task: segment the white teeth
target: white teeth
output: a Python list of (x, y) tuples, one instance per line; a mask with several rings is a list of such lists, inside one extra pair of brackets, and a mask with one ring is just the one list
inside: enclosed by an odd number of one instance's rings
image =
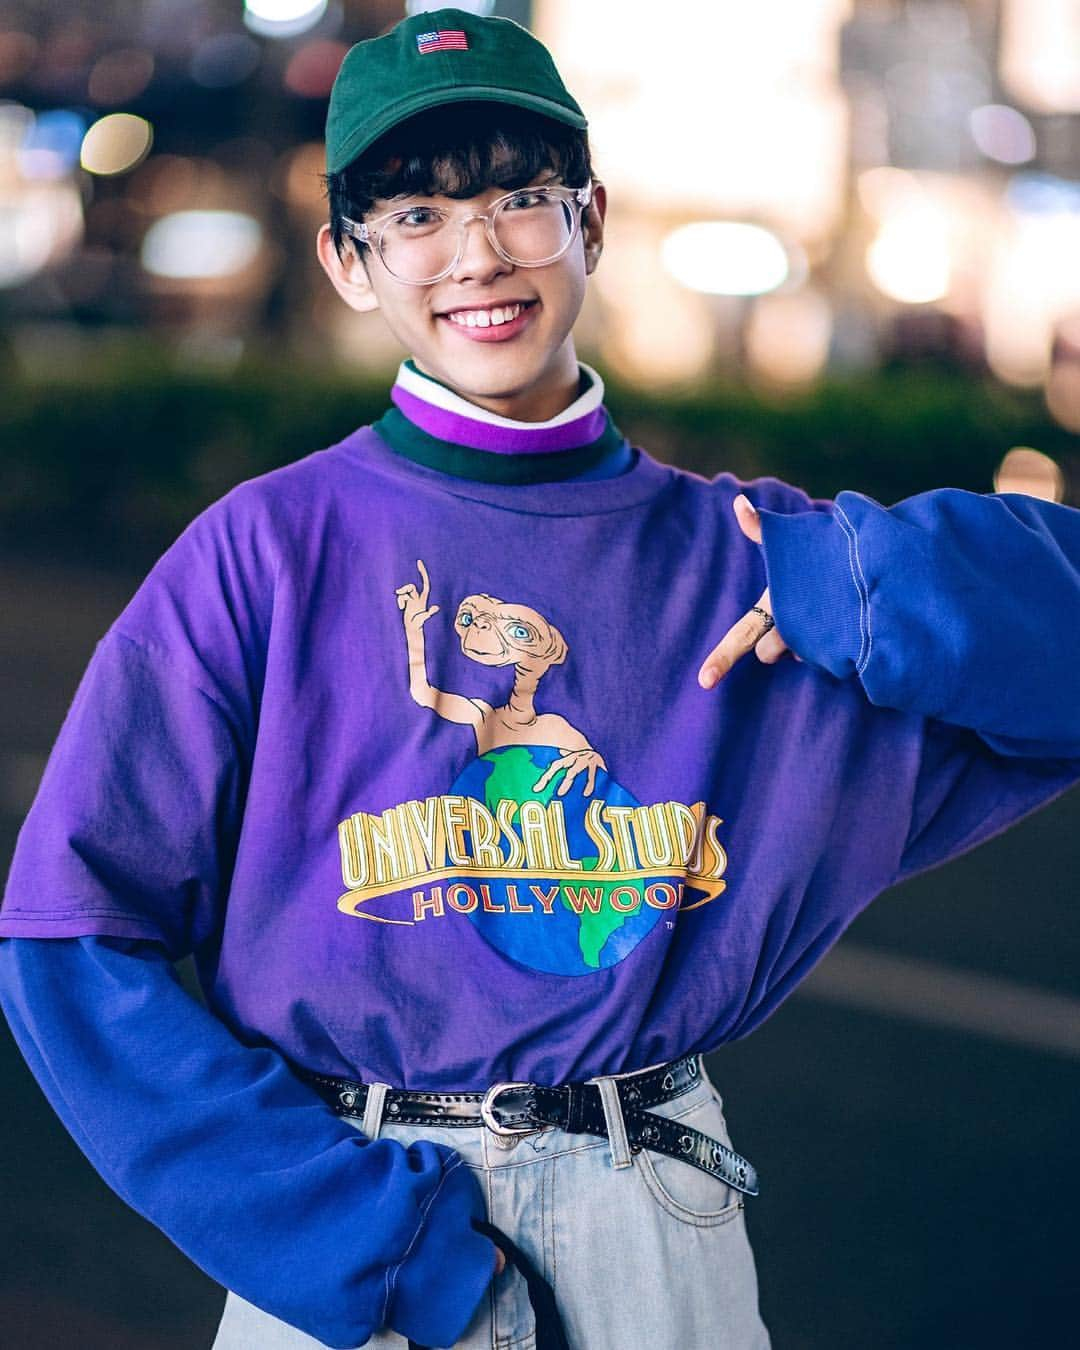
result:
[(520, 314), (524, 306), (519, 304), (502, 308), (497, 307), (489, 311), (484, 310), (476, 311), (460, 311), (452, 313), (448, 316), (451, 321), (465, 326), (476, 327), (498, 326), (515, 318)]

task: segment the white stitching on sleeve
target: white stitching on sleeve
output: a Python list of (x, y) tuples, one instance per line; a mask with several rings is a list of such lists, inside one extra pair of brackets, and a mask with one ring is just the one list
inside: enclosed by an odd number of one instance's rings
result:
[(395, 1265), (387, 1268), (385, 1279), (386, 1292), (380, 1325), (385, 1325), (397, 1273), (407, 1259), (423, 1228), (426, 1215), (446, 1180), (457, 1167), (463, 1164), (465, 1160), (463, 1155), (459, 1155), (444, 1172), (438, 1183), (422, 1206), (419, 1224), (405, 1253)]
[(868, 587), (859, 557), (857, 535), (854, 527), (841, 506), (834, 502), (837, 518), (848, 540), (849, 568), (858, 592), (860, 601), (860, 649), (856, 664), (856, 673), (861, 675), (869, 661), (872, 649), (872, 634), (870, 624), (870, 611), (868, 595)]

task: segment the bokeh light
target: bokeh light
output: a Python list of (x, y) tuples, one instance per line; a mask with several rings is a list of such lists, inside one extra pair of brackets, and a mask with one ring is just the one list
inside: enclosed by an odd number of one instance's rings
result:
[(1063, 501), (1066, 480), (1060, 467), (1050, 456), (1031, 447), (1019, 446), (1009, 450), (994, 473), (993, 490), (998, 493), (1021, 493), (1049, 501)]
[(239, 84), (253, 74), (260, 64), (261, 50), (258, 43), (248, 35), (237, 33), (221, 33), (208, 38), (197, 45), (190, 59), (190, 72), (192, 80), (197, 84), (210, 89), (225, 88)]
[(968, 118), (973, 139), (983, 155), (1004, 164), (1020, 164), (1028, 162), (1036, 156), (1037, 146), (1034, 129), (1026, 117), (1017, 110), (1005, 105), (987, 104), (973, 110)]
[(665, 269), (684, 286), (707, 293), (726, 295), (758, 295), (783, 285), (789, 275), (788, 256), (783, 244), (772, 232), (760, 226), (740, 222), (712, 221), (687, 224), (672, 231), (663, 242), (660, 255)]
[(0, 287), (9, 288), (22, 284), (41, 273), (48, 266), (68, 256), (81, 238), (83, 231), (83, 213), (81, 200), (74, 184), (70, 181), (25, 185), (18, 195), (7, 199), (0, 191), (0, 218), (5, 223), (0, 235)]
[(257, 220), (243, 213), (219, 210), (191, 210), (176, 212), (154, 223), (146, 233), (141, 250), (141, 264), (150, 274), (164, 278), (187, 279), (228, 277), (250, 266), (258, 255), (262, 241), (262, 228)]
[(884, 223), (867, 251), (866, 264), (868, 274), (881, 293), (905, 304), (921, 304), (940, 299), (947, 294), (950, 278), (950, 259), (946, 224), (940, 211), (934, 205), (902, 206)]
[(30, 119), (18, 152), (18, 164), (21, 175), (26, 180), (58, 179), (67, 176), (79, 162), (80, 152), (87, 126), (86, 119), (77, 112), (67, 109), (55, 109), (41, 112)]
[(32, 34), (17, 30), (0, 31), (0, 85), (10, 85), (27, 76), (37, 60), (40, 48), (39, 42)]
[(289, 92), (305, 98), (328, 98), (334, 81), (348, 48), (342, 43), (330, 40), (319, 40), (306, 43), (293, 55), (286, 66), (283, 78), (284, 85)]
[(145, 48), (120, 48), (103, 54), (92, 66), (88, 80), (87, 89), (91, 101), (100, 105), (116, 105), (132, 101), (145, 91), (153, 77), (155, 66), (153, 54)]
[(253, 32), (272, 38), (289, 38), (307, 31), (319, 23), (327, 9), (327, 0), (245, 0), (244, 13), (244, 23)]
[(833, 326), (831, 306), (826, 296), (816, 289), (806, 287), (800, 290), (762, 296), (754, 303), (746, 328), (746, 355), (752, 370), (769, 381), (784, 385), (808, 384), (821, 374), (827, 363)]
[(104, 176), (114, 175), (130, 171), (149, 154), (153, 136), (151, 125), (146, 119), (129, 113), (114, 113), (101, 118), (88, 129), (82, 143), (80, 159), (82, 167), (91, 173)]

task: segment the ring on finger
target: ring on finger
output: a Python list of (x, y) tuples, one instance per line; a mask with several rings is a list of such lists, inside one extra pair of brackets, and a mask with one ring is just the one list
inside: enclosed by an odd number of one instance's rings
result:
[(775, 626), (775, 619), (768, 611), (761, 607), (756, 605), (751, 608), (751, 612), (757, 614), (765, 621), (765, 625), (760, 636), (764, 636), (768, 632)]

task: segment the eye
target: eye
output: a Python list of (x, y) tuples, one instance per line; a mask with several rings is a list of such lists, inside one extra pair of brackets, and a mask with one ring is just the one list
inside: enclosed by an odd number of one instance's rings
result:
[(473, 621), (473, 616), (469, 613), (464, 613), (458, 617), (462, 626), (470, 626)]
[(510, 630), (512, 636), (520, 640), (528, 639), (529, 635), (529, 630), (523, 624), (513, 624)]
[[(394, 218), (394, 224), (404, 226), (425, 226), (438, 223), (442, 220), (442, 213), (432, 208), (416, 206), (402, 212)], [(417, 215), (427, 218), (414, 219)]]
[(547, 194), (541, 190), (528, 190), (517, 193), (505, 203), (505, 209), (526, 209), (539, 205), (543, 205), (547, 200)]

